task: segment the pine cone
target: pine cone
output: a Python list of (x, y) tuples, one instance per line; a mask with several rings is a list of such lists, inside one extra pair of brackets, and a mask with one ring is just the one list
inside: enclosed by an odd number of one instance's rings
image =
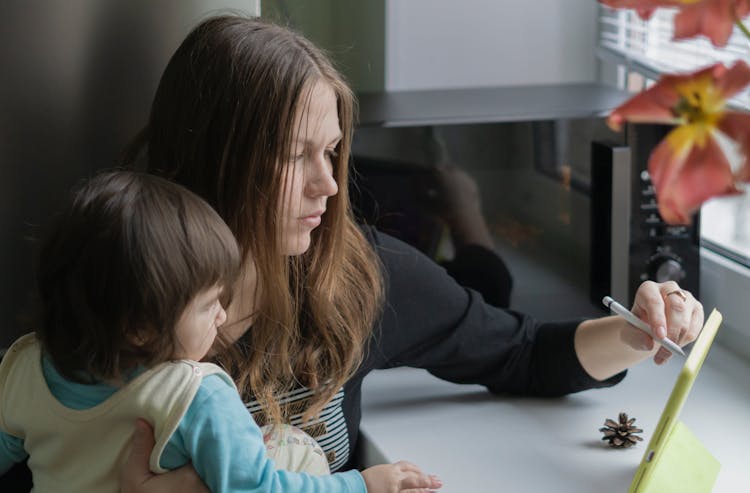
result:
[(628, 419), (627, 413), (621, 412), (619, 415), (619, 424), (611, 419), (606, 419), (605, 423), (605, 427), (600, 428), (600, 431), (604, 433), (602, 440), (608, 440), (611, 447), (620, 448), (627, 448), (635, 445), (637, 441), (643, 441), (640, 436), (635, 435), (635, 433), (640, 433), (644, 430), (632, 426), (636, 419), (632, 418)]

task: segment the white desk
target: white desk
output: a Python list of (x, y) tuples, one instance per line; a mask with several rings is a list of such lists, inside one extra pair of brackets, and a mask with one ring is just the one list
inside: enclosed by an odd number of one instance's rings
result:
[[(362, 430), (368, 439), (367, 452), (371, 461), (410, 460), (426, 472), (437, 474), (444, 482), (443, 493), (492, 492), (560, 492), (593, 493), (626, 492), (681, 366), (679, 359), (657, 368), (650, 360), (634, 368), (620, 384), (607, 389), (591, 390), (558, 399), (542, 399), (493, 396), (479, 386), (450, 384), (421, 371), (407, 368), (374, 372), (364, 381)], [(715, 343), (682, 411), (681, 418), (723, 465), (713, 493), (750, 493), (750, 366)], [(611, 449), (601, 439), (599, 429), (607, 417), (616, 419), (621, 410), (637, 418), (636, 425), (644, 429), (644, 441), (630, 449)]]

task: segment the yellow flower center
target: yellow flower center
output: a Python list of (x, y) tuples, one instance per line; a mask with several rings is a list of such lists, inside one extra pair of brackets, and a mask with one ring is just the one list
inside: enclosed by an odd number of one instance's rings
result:
[(688, 80), (676, 85), (675, 89), (681, 97), (673, 109), (674, 114), (681, 123), (681, 127), (670, 134), (670, 142), (676, 151), (686, 151), (693, 145), (704, 146), (711, 133), (716, 130), (717, 126), (723, 115), (726, 102), (709, 74), (699, 78)]

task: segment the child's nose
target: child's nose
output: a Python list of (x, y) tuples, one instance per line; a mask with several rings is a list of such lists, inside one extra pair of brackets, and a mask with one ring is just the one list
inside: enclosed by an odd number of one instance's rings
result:
[(218, 311), (216, 319), (216, 323), (217, 327), (223, 325), (227, 318), (226, 312), (223, 307), (220, 306), (219, 310)]

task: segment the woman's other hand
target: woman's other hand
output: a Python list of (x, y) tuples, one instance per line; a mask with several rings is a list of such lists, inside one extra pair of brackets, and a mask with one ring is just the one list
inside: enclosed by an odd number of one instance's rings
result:
[[(657, 338), (667, 337), (679, 345), (683, 346), (695, 340), (699, 333), (704, 322), (703, 306), (690, 292), (680, 289), (679, 285), (673, 281), (658, 283), (646, 281), (638, 287), (631, 312), (649, 324)], [(644, 350), (653, 349), (655, 342), (651, 337), (634, 327), (628, 326), (621, 334), (623, 341), (635, 349)], [(665, 348), (660, 348), (653, 357), (656, 364), (663, 364), (671, 357), (671, 353)]]
[(150, 471), (149, 464), (149, 458), (155, 443), (152, 426), (142, 420), (136, 420), (135, 429), (131, 443), (131, 450), (121, 470), (121, 493), (155, 493), (159, 492), (170, 493), (210, 493), (208, 489), (190, 464), (164, 474), (155, 474)]

